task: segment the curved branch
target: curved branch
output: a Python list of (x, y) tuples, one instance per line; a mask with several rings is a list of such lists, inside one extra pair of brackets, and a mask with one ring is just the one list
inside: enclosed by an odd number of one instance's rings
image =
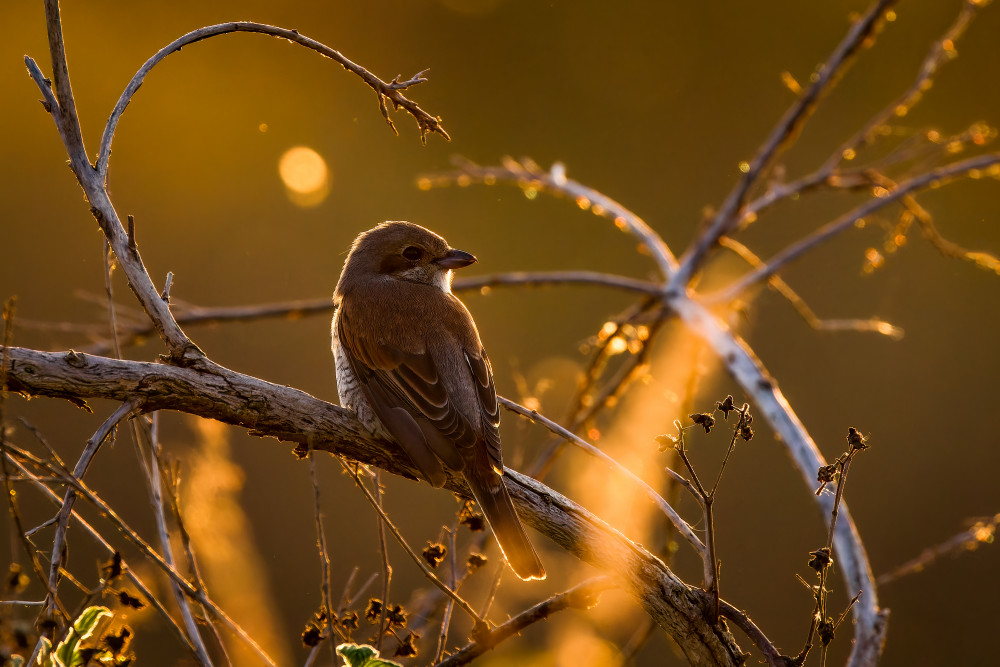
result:
[[(703, 338), (737, 381), (774, 430), (793, 459), (809, 489), (814, 488), (816, 471), (826, 463), (820, 451), (772, 378), (748, 345), (703, 305), (682, 294), (669, 298), (669, 305), (690, 330)], [(864, 545), (846, 505), (842, 503), (834, 540), (839, 568), (848, 590), (864, 590), (864, 598), (855, 608), (856, 625), (854, 646), (849, 665), (874, 665), (880, 656), (887, 620), (887, 612), (879, 608), (877, 590)], [(816, 498), (828, 523), (833, 505), (833, 494), (824, 494)]]
[(517, 161), (508, 157), (503, 160), (503, 166), (482, 166), (465, 159), (455, 159), (460, 171), (454, 173), (422, 178), (419, 183), (422, 189), (429, 189), (437, 181), (447, 184), (471, 178), (482, 183), (491, 184), (497, 181), (513, 182), (526, 190), (546, 189), (552, 193), (567, 196), (573, 199), (581, 209), (588, 209), (600, 216), (613, 220), (616, 226), (637, 238), (652, 256), (664, 278), (672, 277), (677, 269), (677, 260), (667, 244), (644, 220), (621, 204), (600, 192), (566, 177), (564, 164), (555, 163), (547, 173), (530, 160)]
[[(188, 413), (251, 429), (253, 435), (273, 437), (328, 451), (410, 478), (416, 478), (416, 470), (399, 448), (369, 435), (352, 412), (315, 398), (299, 390), (266, 382), (210, 363), (198, 369), (144, 362), (128, 361), (70, 353), (52, 353), (14, 347), (6, 348), (8, 369), (6, 389), (24, 394), (72, 399), (107, 398), (118, 400), (141, 399), (144, 410), (168, 409)], [(579, 505), (537, 481), (508, 469), (503, 476), (523, 520), (572, 554), (621, 581), (654, 621), (674, 638), (692, 664), (739, 665), (741, 650), (725, 626), (711, 626), (707, 620), (707, 602), (702, 590), (686, 585), (661, 561)], [(469, 490), (460, 476), (451, 476), (445, 488), (468, 497)]]
[(116, 125), (129, 101), (150, 69), (167, 55), (190, 43), (228, 32), (257, 32), (284, 38), (317, 51), (333, 59), (359, 76), (376, 91), (383, 114), (389, 122), (386, 99), (395, 107), (402, 107), (414, 116), (423, 134), (432, 131), (447, 136), (438, 119), (421, 110), (419, 106), (402, 95), (401, 91), (424, 80), (420, 73), (405, 82), (397, 79), (387, 83), (328, 47), (294, 31), (250, 22), (235, 22), (208, 27), (189, 33), (167, 46), (151, 58), (132, 79), (112, 113), (105, 131), (96, 169), (88, 160), (69, 80), (58, 0), (45, 0), (50, 50), (53, 62), (54, 92), (32, 58), (24, 59), (29, 72), (45, 98), (44, 105), (55, 121), (69, 156), (71, 166), (91, 206), (91, 211), (111, 245), (134, 293), (158, 333), (168, 347), (171, 361), (183, 365), (210, 365), (203, 353), (186, 335), (170, 312), (167, 295), (157, 291), (140, 257), (131, 229), (126, 232), (107, 191), (105, 182), (111, 142)]
[[(102, 179), (106, 179), (113, 137), (120, 117), (152, 68), (172, 53), (179, 51), (185, 46), (216, 36), (238, 32), (260, 33), (284, 39), (313, 50), (336, 61), (346, 69), (357, 75), (376, 92), (383, 109), (387, 98), (395, 108), (401, 107), (412, 115), (418, 126), (423, 141), (428, 132), (438, 133), (446, 139), (451, 139), (440, 123), (440, 119), (426, 112), (415, 102), (405, 97), (400, 91), (425, 81), (424, 72), (419, 73), (407, 81), (399, 81), (399, 77), (390, 82), (385, 82), (361, 66), (348, 59), (338, 51), (293, 30), (247, 21), (237, 21), (203, 27), (185, 34), (161, 49), (144, 63), (129, 82), (112, 111), (103, 134), (96, 169)], [(395, 130), (391, 120), (385, 115), (386, 122)]]

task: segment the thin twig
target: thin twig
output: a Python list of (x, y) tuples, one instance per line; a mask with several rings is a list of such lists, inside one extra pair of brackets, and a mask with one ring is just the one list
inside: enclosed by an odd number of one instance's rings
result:
[[(154, 439), (152, 431), (146, 423), (137, 424), (134, 420), (137, 449), (140, 434), (148, 438), (148, 449), (150, 453), (148, 479), (151, 505), (156, 522), (162, 557), (167, 566), (176, 568), (166, 514), (166, 504), (162, 492), (161, 456), (159, 443)], [(182, 617), (190, 642), (194, 648), (194, 654), (199, 663), (206, 667), (211, 667), (212, 663), (191, 609), (188, 598), (176, 583), (172, 583), (171, 590)]]
[(751, 287), (769, 278), (806, 252), (814, 248), (831, 237), (853, 227), (855, 222), (904, 197), (915, 191), (940, 184), (978, 169), (983, 169), (1000, 163), (1000, 153), (991, 153), (970, 158), (941, 167), (900, 182), (894, 190), (884, 192), (884, 196), (872, 199), (835, 219), (776, 254), (764, 265), (752, 270), (721, 290), (707, 296), (704, 300), (706, 304), (728, 303)]
[(546, 619), (554, 613), (569, 608), (588, 609), (594, 606), (601, 592), (618, 586), (612, 579), (603, 576), (587, 580), (562, 593), (553, 596), (520, 613), (491, 631), (488, 644), (473, 641), (441, 661), (436, 663), (435, 667), (456, 667), (467, 664), (493, 648), (502, 641), (518, 634), (533, 623)]
[[(435, 654), (432, 663), (440, 661), (447, 647), (447, 639), (454, 606), (454, 601), (449, 598), (445, 606)], [(450, 581), (450, 587), (454, 590), (458, 590), (458, 584), (456, 566), (455, 543), (455, 530), (448, 530), (449, 543), (448, 547), (449, 553)]]
[[(135, 399), (123, 403), (104, 421), (88, 442), (71, 474), (76, 480), (81, 480), (100, 447), (118, 424), (140, 412), (142, 403), (141, 399)], [(71, 486), (66, 489), (61, 507), (57, 515), (57, 526), (53, 540), (52, 555), (49, 572), (48, 585), (51, 595), (55, 596), (58, 586), (60, 571), (65, 558), (66, 544), (66, 534), (72, 509), (76, 499), (77, 491)], [(51, 599), (51, 604), (55, 605), (57, 600)]]
[(728, 602), (720, 600), (720, 614), (739, 628), (753, 643), (762, 653), (767, 663), (773, 667), (788, 667), (789, 662), (744, 611), (738, 609)]
[(944, 556), (949, 555), (956, 555), (974, 550), (980, 546), (994, 541), (1000, 521), (1000, 513), (996, 515), (979, 520), (967, 529), (955, 535), (941, 543), (924, 549), (919, 555), (877, 578), (877, 583), (882, 586), (907, 576), (921, 572)]
[(332, 596), (332, 583), (331, 564), (323, 520), (319, 482), (316, 467), (316, 459), (314, 450), (310, 449), (308, 454), (310, 473), (310, 478), (313, 489), (314, 511), (314, 518), (317, 535), (317, 545), (321, 568), (321, 586), (322, 604), (326, 613), (328, 626), (330, 630), (329, 634), (332, 660), (336, 663), (336, 650), (332, 635), (336, 632), (341, 635), (341, 639), (347, 639), (336, 622), (337, 610), (333, 607)]
[[(456, 602), (459, 607), (472, 618), (477, 626), (485, 626), (485, 622), (466, 601), (449, 588), (432, 572), (428, 569), (419, 556), (409, 546), (396, 526), (389, 518), (369, 490), (364, 485), (359, 476), (343, 459), (338, 457), (338, 460), (347, 472), (352, 475), (356, 484), (385, 523), (404, 550), (417, 565), (426, 578)], [(387, 601), (383, 601), (384, 606)]]
[[(768, 285), (786, 299), (812, 329), (827, 331), (845, 331), (872, 332), (887, 336), (895, 340), (901, 340), (904, 334), (901, 328), (879, 319), (820, 319), (804, 300), (793, 290), (791, 286), (778, 275), (772, 275), (768, 280)], [(729, 237), (723, 236), (719, 241), (720, 246), (732, 251), (754, 268), (765, 267), (765, 262), (743, 244)]]
[[(171, 484), (167, 485), (166, 490), (176, 525), (190, 570), (194, 586), (199, 590), (205, 590), (206, 588), (193, 548), (190, 535), (186, 528), (181, 509), (179, 485), (179, 477), (176, 473), (171, 476)], [(226, 663), (232, 665), (226, 646), (215, 623), (211, 622), (203, 606), (202, 615), (206, 622)], [(150, 433), (152, 442), (159, 442), (159, 412), (154, 412), (151, 416)]]
[(100, 513), (113, 524), (126, 539), (139, 549), (141, 553), (162, 571), (188, 595), (203, 605), (224, 623), (256, 652), (264, 662), (270, 665), (276, 664), (247, 632), (213, 601), (208, 597), (204, 590), (199, 590), (174, 568), (166, 563), (161, 555), (154, 549), (133, 529), (120, 517), (116, 511), (94, 492), (80, 479), (68, 472), (54, 468), (47, 462), (32, 456), (26, 452), (8, 446), (8, 450), (37, 467), (50, 473), (59, 475), (64, 483), (76, 490), (76, 492), (97, 508)]
[[(193, 652), (194, 650), (182, 628), (162, 605), (157, 598), (128, 565), (123, 559), (122, 564), (123, 572), (144, 598), (167, 622), (174, 634), (185, 647)], [(12, 463), (17, 466), (26, 479), (32, 482), (57, 504), (61, 504), (61, 498), (53, 491), (37, 476), (32, 473), (28, 468), (5, 451), (5, 459), (9, 458)], [(81, 527), (103, 547), (108, 555), (112, 556), (118, 552), (106, 539), (74, 510), (71, 515)]]
[(688, 524), (680, 516), (656, 491), (640, 478), (605, 453), (563, 427), (540, 414), (535, 410), (530, 410), (521, 405), (503, 397), (498, 397), (500, 404), (507, 409), (531, 420), (539, 423), (577, 447), (605, 463), (637, 485), (663, 512), (703, 560), (707, 558), (707, 549)]
[[(379, 616), (378, 628), (375, 640), (375, 647), (380, 648), (387, 628), (386, 615), (387, 615), (392, 574), (392, 568), (389, 561), (387, 543), (385, 532), (385, 522), (379, 513), (376, 517), (382, 581), (382, 605)], [(378, 506), (382, 508), (382, 500), (383, 490), (380, 471), (376, 471), (373, 480), (375, 491), (375, 498)]]

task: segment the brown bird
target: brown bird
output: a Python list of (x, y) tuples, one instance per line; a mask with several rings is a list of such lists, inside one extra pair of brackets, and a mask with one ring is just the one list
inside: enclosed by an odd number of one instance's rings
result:
[(470, 313), (451, 291), (452, 271), (476, 262), (474, 255), (451, 248), (443, 238), (417, 224), (396, 221), (383, 223), (359, 235), (352, 245), (334, 294), (336, 310), (332, 325), (332, 342), (340, 399), (374, 435), (397, 442), (430, 485), (442, 487), (449, 471), (462, 473), (482, 509), (511, 568), (522, 579), (543, 579), (546, 574), (523, 528), (501, 476), (503, 471), (499, 424), (499, 409), (491, 366)]

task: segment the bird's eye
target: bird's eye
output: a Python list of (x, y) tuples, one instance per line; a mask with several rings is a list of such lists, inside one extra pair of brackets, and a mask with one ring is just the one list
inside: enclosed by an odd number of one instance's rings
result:
[(420, 248), (413, 246), (409, 246), (404, 249), (402, 253), (403, 257), (409, 260), (414, 261), (419, 260), (423, 256), (423, 252)]

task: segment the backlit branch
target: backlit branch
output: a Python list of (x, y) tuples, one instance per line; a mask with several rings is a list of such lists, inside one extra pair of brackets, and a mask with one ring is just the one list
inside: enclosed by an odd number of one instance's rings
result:
[[(14, 347), (5, 349), (9, 363), (6, 389), (26, 395), (73, 399), (78, 403), (91, 399), (140, 400), (144, 410), (175, 410), (251, 429), (251, 433), (301, 444), (304, 452), (310, 447), (330, 452), (410, 478), (417, 478), (417, 471), (401, 450), (371, 436), (350, 412), (292, 388), (271, 383), (219, 367), (212, 374), (173, 365), (111, 359), (73, 353), (46, 353)], [(738, 665), (741, 650), (723, 627), (712, 627), (704, 622), (703, 599), (660, 560), (579, 505), (541, 483), (508, 469), (503, 476), (523, 520), (567, 551), (620, 581), (657, 624), (672, 636), (693, 664)], [(460, 475), (451, 475), (445, 487), (468, 498), (471, 494)], [(203, 594), (182, 581), (186, 593), (204, 602)]]

